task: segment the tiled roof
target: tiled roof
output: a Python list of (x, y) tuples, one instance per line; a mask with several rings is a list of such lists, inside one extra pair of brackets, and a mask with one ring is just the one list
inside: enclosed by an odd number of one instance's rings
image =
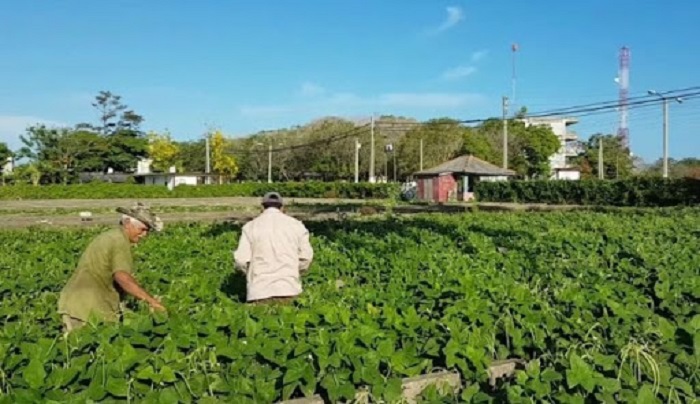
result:
[(502, 168), (471, 155), (464, 155), (431, 168), (415, 173), (417, 175), (435, 175), (448, 173), (469, 174), (500, 176), (513, 176), (517, 173), (512, 170)]

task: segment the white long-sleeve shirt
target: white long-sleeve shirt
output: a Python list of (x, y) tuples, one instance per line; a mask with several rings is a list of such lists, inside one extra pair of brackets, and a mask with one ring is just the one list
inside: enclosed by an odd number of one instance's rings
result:
[(251, 301), (273, 297), (287, 297), (302, 294), (301, 272), (306, 271), (309, 267), (313, 258), (313, 250), (309, 240), (309, 232), (302, 222), (274, 208), (268, 208), (258, 217), (244, 225), (238, 246), (234, 253), (235, 266), (246, 274), (247, 282), (247, 300)]

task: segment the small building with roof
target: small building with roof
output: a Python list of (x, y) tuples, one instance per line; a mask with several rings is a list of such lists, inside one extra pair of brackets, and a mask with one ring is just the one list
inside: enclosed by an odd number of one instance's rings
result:
[(502, 168), (471, 155), (464, 155), (431, 168), (414, 173), (417, 184), (417, 200), (427, 202), (469, 201), (474, 198), (474, 186), (481, 181), (502, 181), (517, 175), (515, 171)]

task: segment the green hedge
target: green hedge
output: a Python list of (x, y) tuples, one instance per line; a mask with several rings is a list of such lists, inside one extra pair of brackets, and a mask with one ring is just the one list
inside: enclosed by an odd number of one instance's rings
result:
[(131, 184), (117, 184), (97, 183), (74, 185), (48, 185), (44, 186), (18, 185), (0, 187), (0, 200), (33, 199), (108, 199), (131, 198), (186, 198), (209, 197), (239, 197), (260, 196), (269, 191), (278, 191), (285, 197), (367, 199), (381, 199), (398, 197), (399, 186), (395, 184), (388, 184), (304, 182), (286, 182), (284, 183), (242, 183), (222, 185), (178, 186), (172, 192), (163, 186), (151, 186)]
[(660, 206), (694, 205), (700, 203), (700, 180), (690, 179), (635, 178), (625, 180), (535, 181), (481, 182), (475, 186), (477, 201), (492, 202), (541, 203), (554, 204), (589, 205), (624, 206), (653, 207)]

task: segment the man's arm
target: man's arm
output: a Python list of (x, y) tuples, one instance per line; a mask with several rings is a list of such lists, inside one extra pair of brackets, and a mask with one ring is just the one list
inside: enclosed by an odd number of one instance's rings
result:
[(141, 287), (135, 279), (130, 273), (123, 271), (116, 271), (113, 275), (113, 279), (120, 287), (123, 290), (130, 295), (140, 300), (146, 301), (154, 310), (165, 311), (165, 309), (159, 301), (153, 297)]
[(299, 268), (300, 272), (306, 271), (310, 266), (313, 259), (313, 249), (310, 243), (310, 235), (308, 230), (304, 227), (300, 240), (299, 255)]
[(237, 249), (233, 253), (234, 260), (234, 264), (235, 268), (244, 273), (248, 272), (247, 271), (248, 265), (251, 259), (252, 255), (252, 250), (251, 245), (246, 229), (243, 229), (239, 242)]

